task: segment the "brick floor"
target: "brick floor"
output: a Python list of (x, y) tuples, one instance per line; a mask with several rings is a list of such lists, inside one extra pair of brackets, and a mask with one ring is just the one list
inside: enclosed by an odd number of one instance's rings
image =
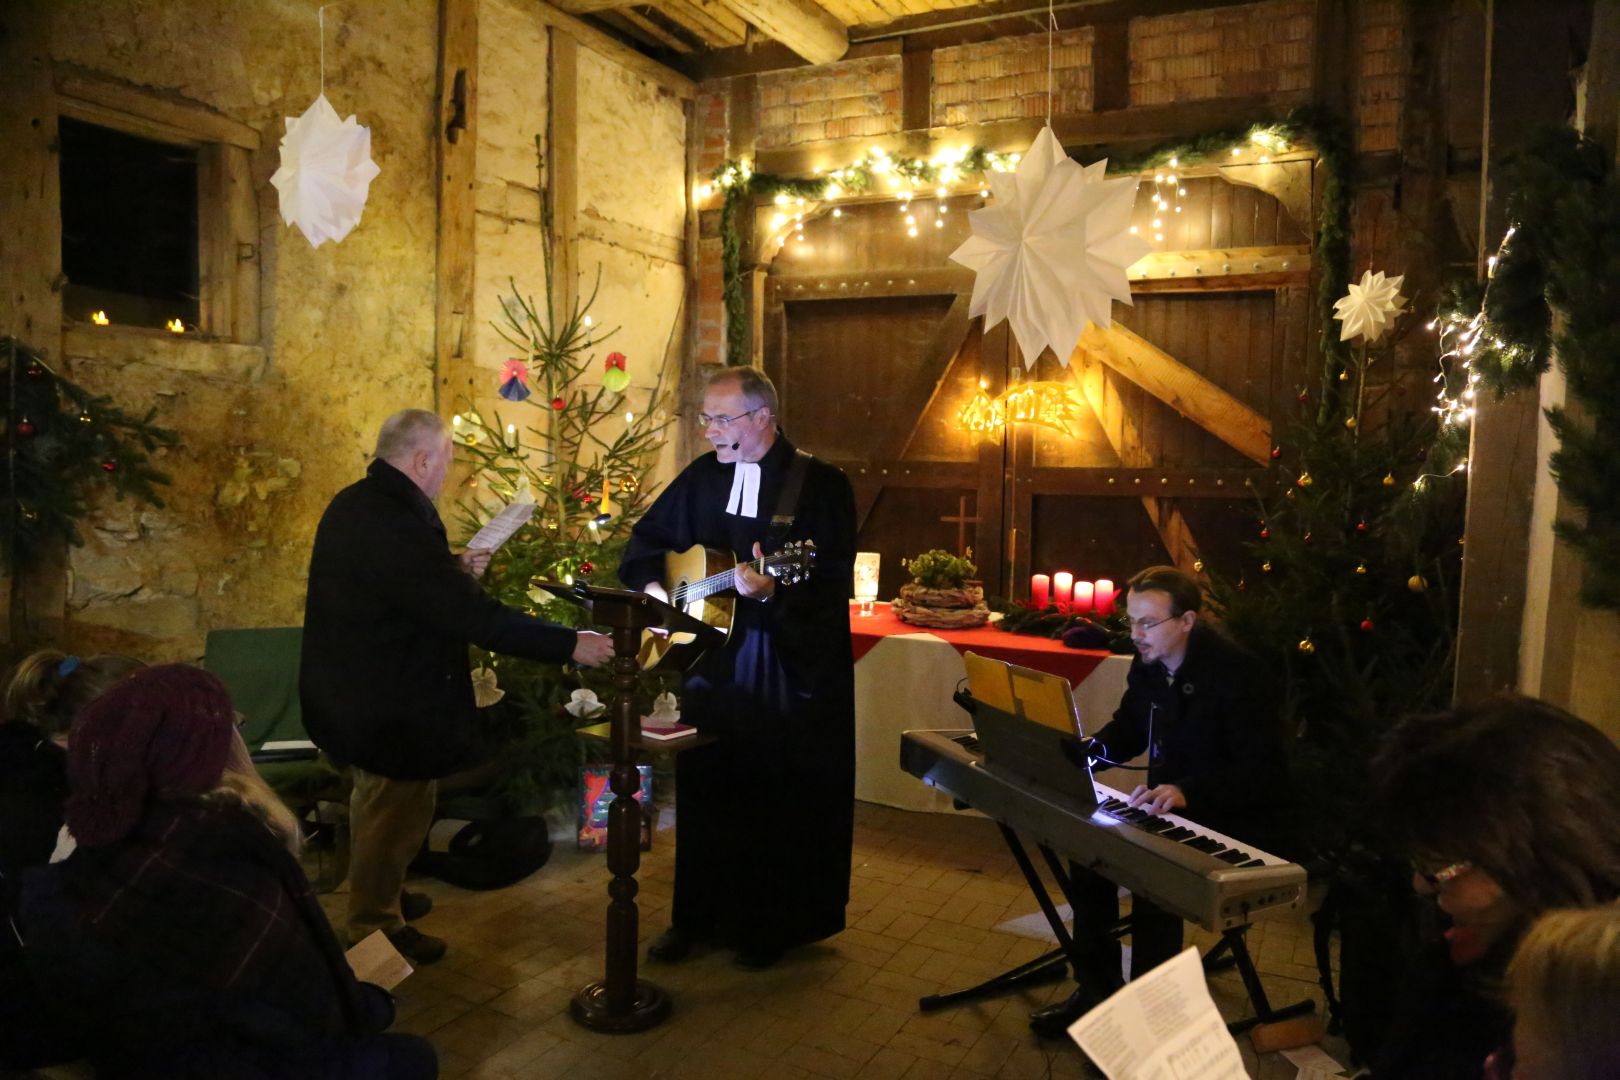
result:
[[(468, 892), (432, 880), (412, 884), (435, 897), (435, 911), (418, 925), (451, 943), (445, 961), (419, 971), (399, 987), (399, 1029), (428, 1036), (438, 1049), (445, 1078), (545, 1078), (577, 1073), (597, 1079), (823, 1077), (862, 1080), (1082, 1077), (1098, 1075), (1069, 1040), (1039, 1040), (1026, 1027), (1028, 1012), (1069, 992), (1066, 981), (924, 1015), (917, 1010), (918, 996), (961, 988), (1045, 951), (1038, 910), (992, 824), (977, 816), (915, 813), (859, 804), (847, 930), (834, 938), (791, 953), (769, 971), (737, 970), (725, 951), (698, 952), (679, 966), (643, 964), (641, 974), (669, 990), (676, 1006), (669, 1021), (629, 1037), (594, 1034), (571, 1021), (567, 1006), (576, 989), (602, 974), (607, 872), (604, 857), (560, 848), (546, 867), (518, 886), (487, 893)], [(1300, 913), (1256, 924), (1248, 936), (1268, 994), (1275, 1006), (1308, 997), (1318, 999), (1307, 918)], [(673, 872), (674, 816), (666, 810), (638, 876), (643, 944), (666, 927)], [(1228, 1020), (1248, 1015), (1248, 1003), (1235, 971), (1212, 977), (1211, 992)], [(1277, 1053), (1258, 1055), (1239, 1037), (1250, 1074), (1265, 1080), (1292, 1078), (1296, 1070)], [(1206, 949), (1217, 937), (1192, 929), (1187, 940)], [(1324, 1048), (1345, 1061), (1343, 1042), (1329, 1038)], [(335, 915), (341, 898), (324, 898)]]

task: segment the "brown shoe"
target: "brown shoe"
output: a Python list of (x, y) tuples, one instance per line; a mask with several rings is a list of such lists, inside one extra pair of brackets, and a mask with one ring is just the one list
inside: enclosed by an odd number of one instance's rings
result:
[(415, 967), (430, 965), (443, 958), (447, 950), (447, 942), (443, 939), (424, 934), (408, 925), (386, 934), (389, 941), (400, 954)]

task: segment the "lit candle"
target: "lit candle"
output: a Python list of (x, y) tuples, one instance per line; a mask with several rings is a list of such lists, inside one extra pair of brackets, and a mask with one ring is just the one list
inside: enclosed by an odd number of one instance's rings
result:
[(1054, 591), (1054, 602), (1060, 611), (1067, 611), (1070, 603), (1073, 589), (1073, 574), (1067, 571), (1060, 571), (1055, 576), (1053, 581)]
[(1042, 610), (1049, 604), (1051, 580), (1048, 574), (1036, 574), (1031, 577), (1030, 592), (1033, 607), (1037, 610)]
[(1109, 579), (1098, 579), (1094, 585), (1094, 597), (1097, 614), (1104, 616), (1111, 614), (1115, 611), (1116, 592), (1113, 581)]
[(1092, 582), (1078, 581), (1074, 583), (1072, 607), (1074, 614), (1086, 614), (1092, 612), (1094, 597), (1094, 591)]

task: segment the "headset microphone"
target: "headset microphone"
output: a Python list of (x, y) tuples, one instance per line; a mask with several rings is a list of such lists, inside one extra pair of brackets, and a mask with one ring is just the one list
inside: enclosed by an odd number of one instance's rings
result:
[(734, 442), (731, 446), (731, 448), (734, 452), (740, 448), (740, 442)]

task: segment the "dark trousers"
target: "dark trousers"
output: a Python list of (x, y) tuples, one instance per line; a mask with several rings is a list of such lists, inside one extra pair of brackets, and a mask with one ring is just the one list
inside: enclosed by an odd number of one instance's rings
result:
[[(1072, 863), (1070, 869), (1076, 942), (1082, 955), (1083, 970), (1075, 971), (1076, 978), (1102, 994), (1110, 993), (1121, 985), (1121, 953), (1118, 939), (1106, 932), (1119, 919), (1118, 885), (1102, 876)], [(1131, 908), (1131, 979), (1138, 978), (1182, 951), (1183, 920), (1138, 896), (1133, 896)]]

